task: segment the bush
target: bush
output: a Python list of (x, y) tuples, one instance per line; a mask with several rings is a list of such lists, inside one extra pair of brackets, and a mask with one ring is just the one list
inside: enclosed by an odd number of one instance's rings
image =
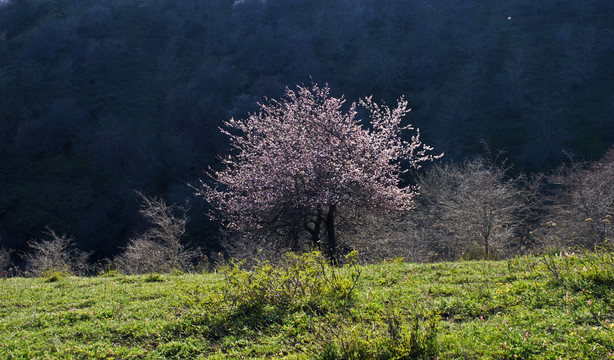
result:
[(0, 247), (0, 274), (1, 274), (5, 271), (7, 271), (11, 264), (11, 252), (8, 250), (2, 247)]
[(525, 192), (520, 188), (518, 179), (509, 178), (506, 174), (507, 169), (492, 163), (483, 158), (478, 158), (459, 164), (436, 165), (418, 178), (417, 182), (421, 193), (416, 199), (418, 206), (412, 217), (415, 227), (422, 230), (421, 240), (425, 249), (432, 252), (436, 258), (451, 260), (466, 256), (474, 258), (489, 258), (495, 255), (500, 255), (510, 250), (511, 241), (516, 230), (526, 215), (527, 209)]
[(580, 247), (593, 250), (607, 243), (608, 239), (612, 239), (613, 234), (612, 217), (614, 213), (614, 147), (606, 153), (602, 159), (594, 163), (581, 163), (573, 161), (568, 165), (562, 167), (549, 177), (550, 186), (555, 188), (554, 195), (550, 199), (550, 205), (547, 209), (549, 214), (545, 217), (544, 224), (534, 234), (544, 247), (560, 251), (569, 250), (573, 247)]
[(361, 273), (361, 269), (357, 262), (357, 253), (353, 252), (345, 257), (346, 264), (338, 268), (332, 267), (320, 252), (313, 252), (300, 255), (288, 251), (276, 265), (268, 261), (257, 262), (249, 269), (244, 268), (244, 261), (231, 263), (221, 270), (226, 279), (225, 284), (216, 295), (234, 311), (245, 314), (259, 311), (266, 306), (275, 308), (279, 312), (284, 313), (288, 311), (300, 309), (312, 313), (317, 313), (349, 303), (353, 298), (353, 292)]
[[(123, 253), (114, 259), (113, 266), (125, 274), (162, 273), (169, 273), (175, 270), (185, 271), (189, 269), (193, 260), (199, 257), (200, 249), (187, 249), (179, 242), (185, 231), (185, 227), (188, 220), (186, 215), (187, 209), (173, 205), (169, 206), (162, 199), (148, 198), (139, 193), (142, 200), (140, 214), (153, 226), (139, 237), (131, 240)], [(182, 214), (176, 217), (175, 213)]]
[[(346, 264), (338, 267), (331, 266), (328, 260), (319, 252), (306, 253), (301, 255), (289, 252), (281, 256), (275, 265), (268, 261), (256, 261), (251, 267), (245, 267), (245, 261), (231, 261), (219, 270), (223, 278), (214, 289), (207, 287), (186, 291), (181, 308), (189, 324), (202, 324), (202, 331), (207, 338), (218, 340), (222, 337), (232, 338), (255, 328), (260, 333), (272, 325), (284, 325), (292, 322), (294, 317), (315, 319), (322, 315), (331, 315), (346, 314), (355, 301), (354, 291), (360, 277), (362, 268), (357, 264), (357, 255), (353, 253), (345, 258)], [(303, 323), (300, 331), (310, 331), (309, 324)]]
[(27, 268), (27, 272), (35, 276), (39, 276), (52, 273), (63, 273), (77, 275), (82, 275), (88, 272), (88, 259), (91, 254), (78, 250), (75, 246), (74, 239), (65, 235), (58, 236), (52, 229), (48, 229), (44, 232), (49, 238), (49, 240), (42, 240), (29, 243), (29, 247), (34, 251), (26, 256)]

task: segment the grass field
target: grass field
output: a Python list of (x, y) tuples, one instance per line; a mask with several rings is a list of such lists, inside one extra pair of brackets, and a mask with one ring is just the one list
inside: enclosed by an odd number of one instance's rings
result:
[(407, 359), (412, 358), (481, 359), (614, 359), (614, 257), (609, 253), (524, 257), (503, 261), (474, 261), (427, 264), (392, 262), (380, 265), (359, 266), (354, 263), (332, 270), (314, 254), (286, 257), (284, 263), (275, 267), (259, 264), (250, 273), (233, 266), (217, 273), (126, 276), (112, 272), (96, 277), (76, 277), (52, 274), (39, 278), (9, 278), (0, 280), (0, 359), (190, 359), (197, 358), (220, 359)]

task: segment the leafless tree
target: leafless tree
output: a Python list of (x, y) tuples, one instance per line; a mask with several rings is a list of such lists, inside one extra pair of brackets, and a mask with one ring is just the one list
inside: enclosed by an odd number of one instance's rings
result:
[(554, 195), (550, 200), (550, 205), (546, 208), (549, 212), (545, 219), (540, 239), (545, 246), (562, 249), (577, 246), (592, 248), (605, 243), (607, 239), (612, 239), (612, 216), (614, 216), (614, 146), (604, 156), (601, 160), (593, 163), (572, 162), (560, 168), (548, 178), (550, 182), (555, 188)]
[(505, 168), (494, 165), (483, 158), (478, 158), (461, 164), (452, 164), (437, 165), (418, 177), (420, 195), (416, 198), (418, 206), (412, 219), (423, 244), (423, 253), (428, 253), (437, 258), (454, 259), (479, 250), (481, 257), (507, 253), (510, 249), (510, 242), (526, 208), (524, 195), (518, 186), (518, 179), (507, 178)]
[(65, 235), (58, 235), (48, 227), (44, 233), (50, 239), (30, 242), (29, 246), (33, 251), (26, 256), (27, 272), (35, 276), (39, 276), (47, 272), (54, 271), (68, 273), (76, 275), (82, 275), (86, 273), (88, 269), (88, 259), (90, 254), (79, 250), (75, 246), (74, 239)]
[(116, 257), (113, 262), (115, 267), (124, 273), (131, 274), (158, 272), (162, 273), (177, 270), (188, 270), (192, 261), (200, 255), (200, 249), (187, 249), (180, 241), (185, 232), (185, 227), (188, 220), (186, 215), (187, 209), (176, 205), (167, 205), (162, 199), (154, 198), (149, 198), (139, 193), (142, 203), (139, 212), (148, 222), (151, 226), (144, 234), (131, 240), (123, 253)]
[(428, 257), (419, 239), (418, 230), (408, 220), (412, 215), (412, 209), (397, 216), (393, 216), (361, 211), (347, 211), (340, 213), (340, 223), (339, 230), (342, 248), (349, 250), (358, 250), (362, 261), (369, 263), (377, 263), (385, 260), (402, 258), (407, 261), (416, 262), (423, 261)]

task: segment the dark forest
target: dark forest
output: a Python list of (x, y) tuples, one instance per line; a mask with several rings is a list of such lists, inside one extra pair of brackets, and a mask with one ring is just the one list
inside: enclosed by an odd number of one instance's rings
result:
[(227, 118), (244, 118), (266, 99), (282, 97), (286, 88), (315, 82), (329, 85), (335, 96), (344, 95), (350, 102), (369, 95), (390, 104), (403, 94), (412, 110), (404, 120), (419, 128), (424, 141), (446, 155), (437, 162), (462, 161), (484, 152), (484, 147), (503, 152), (517, 174), (547, 172), (560, 166), (569, 156), (586, 161), (599, 160), (614, 142), (614, 1), (610, 0), (356, 0), (352, 1), (296, 0), (0, 0), (0, 236), (3, 247), (24, 251), (29, 240), (40, 238), (45, 228), (74, 236), (78, 246), (98, 259), (114, 256), (132, 237), (146, 230), (147, 224), (139, 214), (139, 193), (189, 208), (185, 240), (210, 252), (220, 251), (216, 225), (206, 217), (206, 203), (191, 188), (229, 147), (218, 128)]

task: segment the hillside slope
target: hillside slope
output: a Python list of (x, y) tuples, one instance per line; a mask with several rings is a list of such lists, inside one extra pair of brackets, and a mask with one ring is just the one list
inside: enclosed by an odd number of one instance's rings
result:
[(42, 278), (18, 278), (0, 279), (0, 358), (99, 359), (107, 358), (138, 359), (204, 359), (251, 358), (326, 359), (425, 358), (455, 359), (462, 358), (506, 359), (516, 358), (547, 359), (609, 359), (614, 351), (614, 296), (610, 288), (614, 282), (614, 260), (611, 254), (604, 254), (528, 257), (496, 262), (488, 261), (427, 264), (392, 263), (362, 267), (351, 265), (333, 270), (321, 264), (314, 255), (289, 256), (275, 270), (262, 263), (252, 273), (229, 268), (217, 274), (124, 276), (112, 273), (90, 278), (65, 277), (60, 274), (50, 274)]

